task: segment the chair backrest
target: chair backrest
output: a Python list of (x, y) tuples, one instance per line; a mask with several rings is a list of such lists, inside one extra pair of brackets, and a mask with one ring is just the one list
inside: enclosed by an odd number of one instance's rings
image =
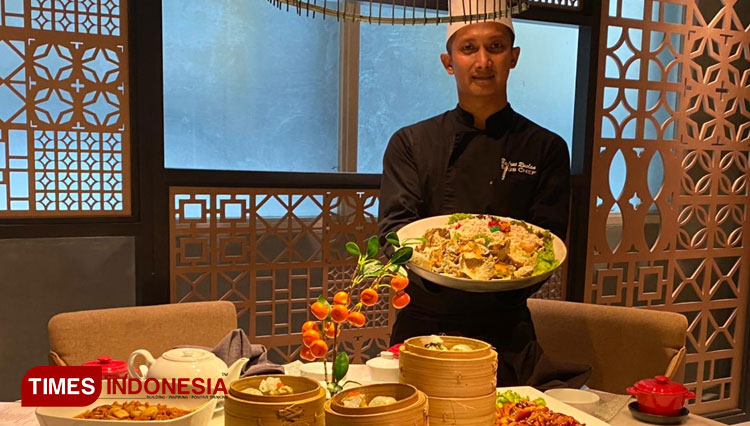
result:
[(592, 365), (592, 374), (587, 384), (590, 388), (620, 394), (626, 393), (625, 389), (641, 379), (661, 375), (665, 375), (679, 381), (683, 380), (685, 362), (685, 342), (687, 331), (687, 319), (682, 315), (672, 312), (537, 299), (529, 299), (528, 305), (532, 315), (538, 340), (544, 351), (553, 359), (582, 363)]
[(237, 328), (237, 316), (234, 304), (227, 301), (186, 303), (93, 310), (58, 314), (51, 318), (48, 324), (50, 347), (50, 365), (78, 365), (95, 359), (100, 356), (109, 356), (114, 359), (127, 360), (132, 351), (139, 349), (147, 349), (156, 358), (165, 351), (177, 345), (193, 345), (213, 347), (228, 333)]

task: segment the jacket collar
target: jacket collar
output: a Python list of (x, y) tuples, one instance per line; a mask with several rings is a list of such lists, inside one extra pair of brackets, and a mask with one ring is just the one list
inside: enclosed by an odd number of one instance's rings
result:
[[(509, 129), (513, 120), (515, 113), (510, 104), (508, 103), (505, 107), (488, 117), (486, 124), (486, 132), (496, 136), (501, 134)], [(470, 128), (475, 131), (481, 131), (474, 127), (474, 118), (472, 114), (457, 105), (455, 110), (458, 122)]]

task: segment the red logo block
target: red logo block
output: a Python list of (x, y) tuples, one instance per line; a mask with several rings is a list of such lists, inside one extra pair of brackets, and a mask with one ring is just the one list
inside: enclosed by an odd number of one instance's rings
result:
[(102, 374), (101, 367), (65, 366), (39, 366), (31, 369), (25, 374), (22, 383), (22, 406), (40, 406), (59, 407), (63, 406), (76, 407), (82, 407), (94, 403), (100, 396), (102, 385)]

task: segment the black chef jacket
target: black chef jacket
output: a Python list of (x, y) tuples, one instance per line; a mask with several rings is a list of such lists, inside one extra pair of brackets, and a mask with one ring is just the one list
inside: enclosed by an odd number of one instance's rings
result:
[[(484, 131), (474, 127), (472, 115), (459, 107), (437, 116), (401, 129), (392, 136), (384, 155), (379, 208), (379, 232), (382, 236), (418, 219), (437, 215), (457, 213), (484, 213), (521, 219), (545, 228), (562, 238), (566, 236), (568, 219), (570, 170), (568, 148), (561, 138), (517, 113), (509, 105), (488, 118)], [(410, 273), (411, 284), (407, 289), (412, 301), (398, 316), (391, 335), (391, 343), (398, 343), (412, 336), (442, 333), (478, 338), (493, 344), (500, 354), (498, 385), (532, 384), (539, 385), (549, 380), (547, 372), (534, 371), (543, 353), (538, 346), (526, 300), (539, 286), (515, 291), (492, 293), (471, 293), (439, 286)]]

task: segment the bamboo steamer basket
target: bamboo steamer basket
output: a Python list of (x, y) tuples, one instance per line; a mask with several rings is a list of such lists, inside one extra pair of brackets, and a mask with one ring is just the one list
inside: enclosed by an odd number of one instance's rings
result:
[(403, 346), (411, 352), (416, 354), (438, 358), (453, 359), (476, 359), (490, 354), (492, 350), (492, 346), (483, 341), (469, 338), (454, 336), (440, 336), (446, 346), (451, 347), (457, 344), (466, 344), (475, 350), (462, 352), (455, 351), (438, 351), (425, 348), (422, 343), (422, 338), (427, 336), (409, 338), (405, 341)]
[[(428, 399), (426, 395), (412, 386), (395, 383), (387, 383), (360, 387), (350, 389), (340, 392), (325, 403), (325, 420), (327, 426), (381, 426), (388, 425), (411, 426), (427, 426), (429, 414)], [(359, 391), (366, 396), (369, 400), (376, 396), (389, 396), (398, 399), (396, 403), (390, 405), (374, 407), (352, 408), (343, 406), (342, 401), (353, 390)]]
[[(272, 375), (270, 376), (256, 376), (234, 381), (230, 384), (229, 391), (225, 401), (225, 426), (289, 426), (293, 425), (306, 426), (325, 426), (324, 406), (326, 394), (325, 389), (317, 382), (305, 377)], [(289, 395), (267, 396), (251, 395), (241, 391), (248, 388), (258, 388), (262, 380), (269, 377), (277, 377), (286, 385), (291, 386), (295, 393)]]
[(493, 390), (493, 392), (484, 396), (472, 398), (449, 398), (429, 397), (429, 416), (430, 426), (445, 426), (449, 425), (468, 426), (494, 426), (496, 418), (496, 394)]
[(449, 358), (445, 354), (460, 354), (460, 352), (440, 351), (431, 351), (443, 356), (442, 358), (418, 354), (411, 351), (405, 345), (400, 348), (399, 363), (400, 361), (399, 382), (413, 385), (430, 397), (451, 398), (471, 398), (485, 396), (496, 391), (496, 376), (498, 364), (496, 352), (489, 347), (486, 351), (482, 350), (476, 353), (477, 358)]

